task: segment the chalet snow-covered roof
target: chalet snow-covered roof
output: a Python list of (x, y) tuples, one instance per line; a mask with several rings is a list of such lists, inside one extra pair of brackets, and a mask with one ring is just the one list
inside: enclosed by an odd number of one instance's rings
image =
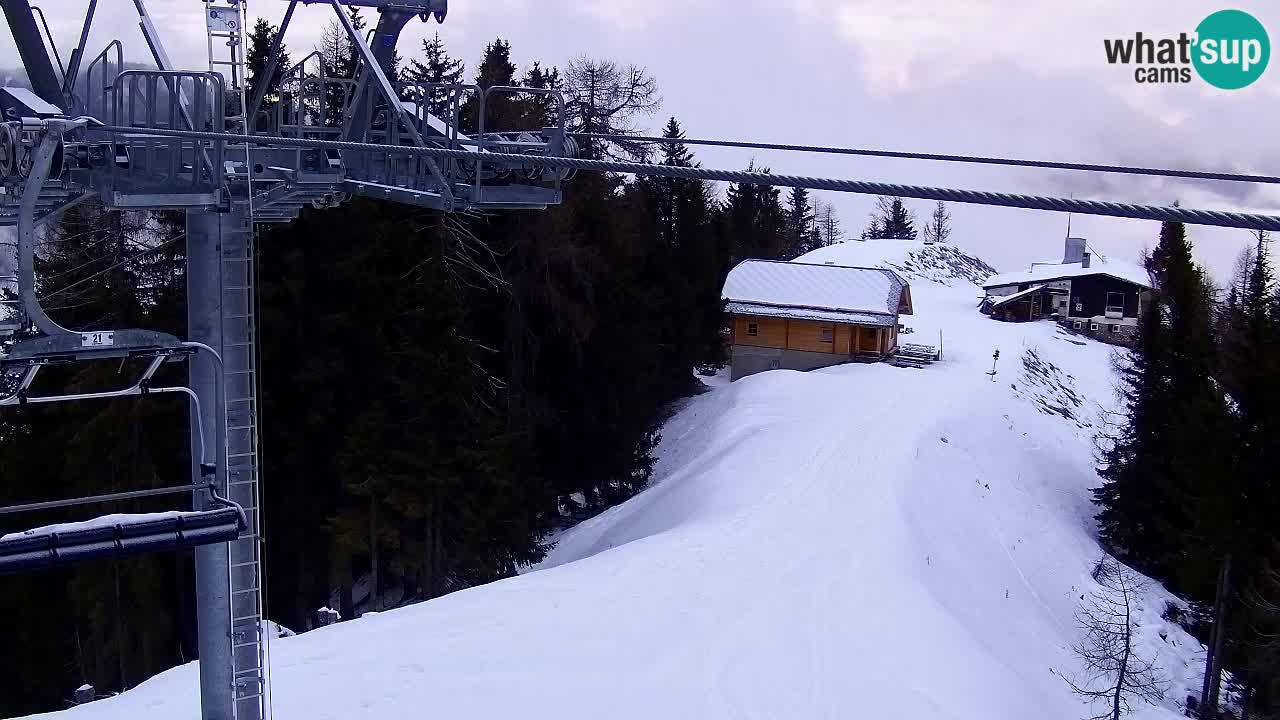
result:
[(895, 325), (894, 315), (911, 313), (910, 291), (907, 282), (891, 269), (763, 260), (745, 260), (733, 268), (726, 279), (722, 294), (728, 303), (728, 311), (737, 313), (879, 325)]
[(1088, 267), (1082, 267), (1082, 263), (1054, 263), (1036, 264), (1028, 271), (1019, 271), (996, 274), (988, 278), (983, 287), (988, 288), (1029, 283), (1039, 283), (1085, 276), (1100, 275), (1107, 275), (1148, 288), (1152, 286), (1150, 278), (1146, 270), (1140, 266), (1120, 261), (1101, 261), (1095, 258)]
[(829, 322), (853, 324), (867, 326), (878, 326), (889, 327), (897, 324), (896, 316), (883, 313), (824, 310), (790, 306), (775, 306), (760, 304), (729, 302), (726, 306), (727, 312), (736, 314)]
[(1012, 294), (995, 298), (991, 303), (991, 307), (997, 307), (1009, 302), (1029, 295), (1044, 288), (1043, 284), (1036, 284), (1023, 291), (1016, 292)]

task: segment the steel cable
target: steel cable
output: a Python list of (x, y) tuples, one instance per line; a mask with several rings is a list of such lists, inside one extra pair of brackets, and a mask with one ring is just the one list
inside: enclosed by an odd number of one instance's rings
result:
[[(530, 165), (553, 168), (638, 175), (803, 188), (860, 194), (868, 194), (1018, 208), (1261, 230), (1280, 231), (1280, 216), (1238, 212), (1113, 202), (865, 181), (630, 162), (502, 153), (482, 153), (474, 151), (308, 139), (254, 136), (254, 144), (266, 146), (332, 149), (416, 156), (440, 157), (510, 166)], [(143, 129), (103, 125), (102, 130), (124, 133), (244, 142), (244, 136), (222, 133), (165, 129)]]

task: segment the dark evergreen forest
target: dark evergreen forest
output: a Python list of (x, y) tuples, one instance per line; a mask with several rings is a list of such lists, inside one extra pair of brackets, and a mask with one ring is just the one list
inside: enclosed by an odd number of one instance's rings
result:
[(1141, 319), (1137, 346), (1116, 358), (1122, 408), (1100, 443), (1103, 484), (1096, 492), (1101, 540), (1118, 559), (1159, 580), (1194, 604), (1191, 617), (1179, 618), (1206, 643), (1208, 668), (1200, 697), (1191, 698), (1201, 717), (1280, 717), (1280, 522), (1280, 490), (1275, 469), (1280, 461), (1280, 297), (1274, 281), (1266, 232), (1257, 234), (1255, 247), (1241, 257), (1228, 288), (1216, 288), (1193, 261), (1191, 240), (1182, 224), (1165, 223), (1146, 263), (1157, 289)]
[[(789, 258), (836, 238), (818, 232), (809, 194), (753, 185), (729, 186), (724, 200), (702, 181), (582, 175), (566, 182), (564, 203), (546, 210), (447, 215), (361, 198), (259, 230), (259, 264), (264, 532), (269, 617), (296, 632), (316, 626), (318, 608), (331, 605), (345, 620), (505, 577), (544, 556), (548, 534), (630, 497), (649, 482), (660, 425), (672, 401), (698, 391), (697, 373), (723, 365), (721, 282), (734, 260), (748, 256)], [(60, 708), (82, 682), (110, 694), (196, 656), (191, 554), (172, 553), (0, 578), (0, 633), (13, 651), (0, 653), (0, 716)], [(181, 399), (151, 398), (32, 406), (0, 412), (0, 504), (181, 484), (187, 480), (187, 409)], [(149, 327), (185, 334), (183, 215), (175, 212), (117, 212), (88, 201), (46, 226), (38, 268), (42, 296), (57, 321), (75, 329)], [(495, 39), (472, 71), (435, 37), (393, 72), (404, 80), (559, 88), (566, 93), (570, 130), (634, 133), (657, 117), (658, 82), (642, 69), (606, 60), (576, 59), (561, 68), (536, 62), (517, 69), (509, 43)], [(173, 509), (174, 499), (154, 498), (61, 512), (0, 517), (0, 533), (113, 512)], [(551, 109), (543, 97), (531, 94), (489, 104), (488, 128), (541, 127)], [(44, 380), (58, 390), (112, 387), (135, 369), (108, 363), (61, 368)], [(637, 157), (675, 165), (697, 164), (687, 147), (588, 144), (579, 155)], [(255, 85), (261, 81), (274, 28), (259, 22), (248, 58)], [(351, 73), (351, 49), (332, 32), (319, 48), (336, 71)], [(682, 138), (682, 126), (672, 117), (663, 129), (668, 138)], [(165, 370), (173, 383), (186, 382), (181, 365)]]

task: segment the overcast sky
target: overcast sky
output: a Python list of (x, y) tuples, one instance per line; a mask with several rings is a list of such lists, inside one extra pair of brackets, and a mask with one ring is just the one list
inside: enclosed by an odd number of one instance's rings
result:
[[(1195, 76), (1189, 85), (1139, 85), (1130, 68), (1106, 64), (1102, 39), (1190, 33), (1208, 13), (1231, 6), (1253, 13), (1276, 39), (1280, 33), (1280, 5), (1248, 0), (1223, 5), (1189, 0), (1031, 0), (783, 0), (452, 0), (445, 24), (411, 22), (398, 47), (403, 58), (415, 55), (423, 37), (438, 29), (452, 53), (467, 61), (469, 78), (486, 44), (497, 36), (510, 41), (520, 73), (534, 60), (555, 66), (582, 54), (646, 66), (657, 78), (665, 101), (650, 125), (655, 131), (674, 114), (690, 136), (1280, 174), (1280, 145), (1274, 128), (1280, 109), (1280, 67), (1271, 67), (1248, 89), (1218, 92)], [(706, 167), (741, 168), (753, 159), (777, 172), (1160, 204), (1280, 212), (1280, 188), (939, 163), (700, 148), (696, 153)], [(1068, 218), (1061, 214), (955, 205), (953, 241), (1006, 270), (1060, 255)], [(174, 58), (189, 68), (206, 62), (201, 1), (150, 0), (152, 11)], [(1071, 234), (1085, 237), (1102, 254), (1130, 260), (1155, 241), (1159, 226), (1151, 222), (1075, 216)], [(147, 60), (131, 0), (101, 0), (90, 48), (95, 54), (113, 35), (123, 40), (128, 58)], [(1200, 259), (1220, 278), (1228, 274), (1238, 250), (1251, 242), (1247, 230), (1191, 228)], [(316, 4), (299, 10), (285, 40), (295, 59), (314, 46), (333, 10)], [(65, 59), (78, 31), (85, 0), (40, 0)], [(849, 233), (864, 227), (873, 198), (830, 194)], [(253, 11), (278, 24), (287, 4), (282, 0), (254, 0)], [(6, 29), (0, 29), (0, 67), (18, 64)], [(923, 220), (931, 203), (911, 201)]]

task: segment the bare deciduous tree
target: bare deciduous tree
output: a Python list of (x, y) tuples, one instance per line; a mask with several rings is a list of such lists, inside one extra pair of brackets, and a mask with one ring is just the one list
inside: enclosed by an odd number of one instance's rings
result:
[[(636, 135), (635, 121), (637, 117), (653, 115), (661, 103), (655, 78), (643, 67), (632, 65), (621, 66), (611, 60), (580, 57), (569, 62), (564, 75), (564, 91), (568, 121), (575, 132), (616, 135)], [(610, 143), (587, 140), (583, 149), (584, 157), (595, 158), (612, 154), (610, 148), (617, 146), (627, 158), (642, 157), (645, 148), (643, 144), (624, 141)]]
[(815, 197), (814, 202), (814, 224), (820, 238), (822, 246), (829, 246), (842, 241), (843, 237), (840, 221), (832, 204), (825, 200)]
[(952, 232), (950, 222), (951, 216), (943, 201), (939, 200), (923, 230), (925, 242), (932, 243), (945, 243)]
[(1100, 560), (1092, 574), (1098, 586), (1088, 597), (1075, 617), (1084, 636), (1072, 647), (1073, 653), (1083, 662), (1083, 672), (1075, 678), (1062, 677), (1077, 695), (1093, 703), (1104, 700), (1109, 706), (1105, 712), (1091, 716), (1089, 720), (1117, 720), (1131, 710), (1130, 701), (1134, 699), (1152, 703), (1163, 699), (1167, 684), (1152, 661), (1140, 657), (1135, 648), (1133, 634), (1133, 615), (1136, 596), (1145, 586), (1141, 578), (1112, 558)]

